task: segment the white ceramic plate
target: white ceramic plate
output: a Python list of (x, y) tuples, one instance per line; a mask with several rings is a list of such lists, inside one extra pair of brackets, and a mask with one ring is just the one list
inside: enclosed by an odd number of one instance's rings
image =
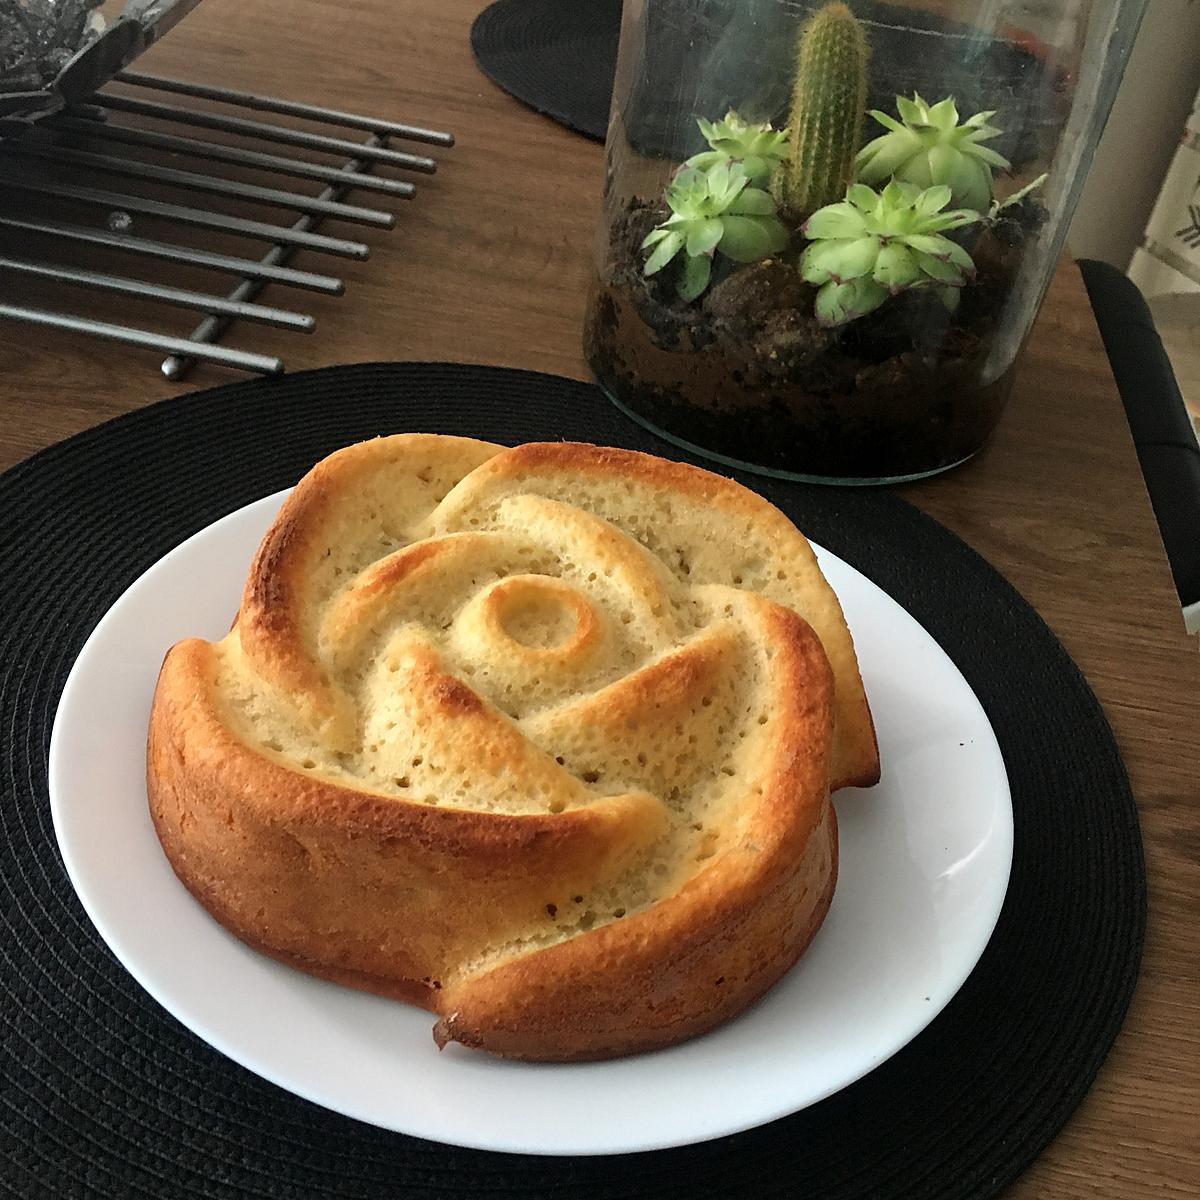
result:
[(541, 1065), (507, 1062), (454, 1046), (437, 1052), (426, 1012), (311, 978), (251, 951), (215, 923), (174, 878), (148, 817), (144, 780), (145, 733), (155, 678), (167, 647), (189, 635), (218, 639), (227, 631), (253, 551), (282, 500), (282, 492), (244, 508), (187, 540), (134, 583), (96, 627), (71, 673), (54, 723), (49, 774), (53, 819), (66, 866), (85, 909), (118, 958), (153, 997), (204, 1040), (245, 1067), (302, 1097), (364, 1121), (420, 1137), (492, 1150), (553, 1154), (593, 1154), (641, 1151), (700, 1141), (761, 1124), (812, 1104), (863, 1076), (918, 1034), (958, 990), (986, 946), (1001, 908), (1011, 863), (1012, 819), (1006, 773), (991, 727), (969, 686), (929, 635), (886, 594), (834, 555), (820, 551), (822, 566), (841, 599), (854, 635), (878, 730), (885, 778), (875, 790), (840, 792), (841, 875), (828, 919), (800, 964), (748, 1013), (708, 1035), (665, 1051), (599, 1064)]

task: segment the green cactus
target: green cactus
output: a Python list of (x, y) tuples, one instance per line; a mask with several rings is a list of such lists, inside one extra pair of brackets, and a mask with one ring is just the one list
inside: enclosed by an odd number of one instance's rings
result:
[(916, 93), (911, 100), (897, 95), (896, 103), (901, 122), (876, 109), (869, 114), (889, 131), (867, 143), (856, 159), (859, 181), (873, 186), (892, 178), (925, 187), (943, 184), (951, 188), (955, 204), (985, 213), (993, 198), (993, 168), (1007, 169), (1012, 165), (1001, 155), (980, 143), (1003, 132), (988, 123), (994, 111), (979, 112), (960, 125), (955, 100), (950, 96), (930, 106)]
[(648, 276), (656, 274), (684, 250), (684, 268), (676, 283), (679, 296), (689, 302), (697, 298), (709, 284), (714, 253), (720, 252), (736, 263), (754, 262), (781, 251), (788, 243), (788, 232), (774, 215), (774, 201), (768, 192), (748, 186), (748, 175), (743, 165), (723, 159), (705, 172), (685, 164), (668, 188), (664, 197), (673, 214), (646, 236), (641, 248), (650, 252), (642, 272)]
[(685, 165), (704, 171), (719, 163), (733, 161), (743, 165), (751, 187), (766, 187), (774, 169), (786, 154), (787, 133), (774, 131), (769, 123), (745, 123), (736, 111), (730, 110), (723, 120), (712, 122), (698, 117), (698, 127), (711, 148), (690, 157)]
[(861, 141), (867, 86), (868, 43), (862, 26), (844, 2), (825, 4), (802, 28), (798, 43), (787, 156), (776, 172), (771, 185), (780, 210), (791, 223), (800, 224), (816, 210), (843, 199), (854, 178), (854, 165)]
[(982, 220), (981, 213), (969, 209), (947, 210), (952, 194), (949, 186), (933, 186), (923, 190), (910, 183), (893, 180), (879, 193), (862, 183), (850, 187), (845, 201), (820, 209), (807, 220), (802, 232), (810, 241), (799, 262), (803, 279), (819, 287), (815, 311), (821, 326), (840, 326), (875, 309), (889, 297), (914, 288), (934, 288), (949, 308), (957, 304), (957, 292), (974, 276), (975, 266), (966, 250), (944, 234)]

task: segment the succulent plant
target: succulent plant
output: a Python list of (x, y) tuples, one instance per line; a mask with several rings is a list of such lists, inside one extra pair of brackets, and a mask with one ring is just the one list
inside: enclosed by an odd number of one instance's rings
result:
[(745, 170), (751, 186), (765, 186), (775, 168), (786, 153), (787, 131), (775, 131), (769, 123), (745, 123), (736, 111), (730, 110), (722, 120), (714, 122), (699, 118), (697, 123), (710, 148), (687, 160), (687, 165), (703, 171), (730, 160), (740, 163)]
[(742, 165), (723, 161), (704, 172), (686, 164), (675, 176), (664, 197), (673, 214), (646, 237), (641, 248), (651, 251), (643, 269), (646, 276), (659, 272), (683, 250), (685, 254), (683, 269), (677, 284), (677, 292), (684, 300), (694, 300), (709, 285), (713, 255), (718, 251), (737, 263), (753, 262), (783, 250), (789, 234), (775, 215), (775, 203), (769, 192), (749, 186), (748, 176)]
[(952, 198), (950, 186), (938, 185), (922, 189), (910, 183), (892, 181), (880, 193), (861, 182), (849, 188), (844, 201), (818, 209), (801, 229), (810, 242), (799, 261), (802, 277), (819, 288), (815, 311), (821, 325), (838, 327), (875, 309), (891, 296), (916, 287), (936, 287), (950, 308), (956, 298), (941, 290), (961, 288), (974, 273), (974, 262), (963, 247), (943, 235), (947, 232), (982, 220), (981, 214), (971, 210), (946, 210)]
[(876, 184), (892, 178), (925, 188), (936, 185), (950, 186), (954, 203), (986, 213), (993, 198), (992, 168), (1006, 169), (1011, 165), (1006, 158), (980, 143), (998, 135), (1002, 130), (987, 124), (994, 111), (979, 112), (960, 125), (958, 111), (952, 96), (930, 106), (916, 93), (911, 100), (899, 96), (895, 99), (900, 121), (876, 109), (869, 114), (889, 131), (863, 146), (856, 159), (857, 179), (864, 184)]
[(1045, 172), (1038, 176), (1002, 201), (993, 200), (988, 215), (989, 221), (994, 221), (996, 217), (1006, 209), (1017, 206), (1035, 191), (1042, 186), (1049, 177), (1049, 173)]
[(797, 224), (821, 207), (841, 199), (854, 177), (855, 156), (861, 142), (863, 118), (866, 103), (868, 46), (863, 27), (844, 3), (825, 4), (801, 29), (797, 46), (792, 105), (789, 117), (787, 155), (771, 182), (781, 214)]

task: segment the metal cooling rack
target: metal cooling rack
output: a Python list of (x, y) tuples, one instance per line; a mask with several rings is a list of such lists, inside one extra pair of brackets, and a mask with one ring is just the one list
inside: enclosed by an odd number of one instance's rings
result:
[[(336, 275), (288, 266), (297, 249), (328, 257), (364, 260), (370, 253), (367, 243), (318, 231), (326, 218), (370, 228), (391, 229), (397, 220), (393, 211), (346, 202), (351, 192), (408, 200), (416, 192), (412, 181), (370, 173), (380, 166), (431, 175), (437, 168), (433, 158), (392, 148), (391, 138), (448, 148), (455, 143), (452, 134), (320, 107), (129, 71), (115, 77), (148, 97), (105, 88), (88, 101), (0, 140), (0, 279), (9, 283), (0, 293), (0, 317), (85, 334), (164, 353), (163, 374), (178, 379), (198, 360), (265, 375), (283, 371), (283, 359), (216, 344), (237, 321), (251, 321), (300, 332), (312, 332), (316, 319), (297, 309), (259, 304), (256, 299), (267, 284), (339, 296), (345, 285)], [(12, 302), (20, 278), (50, 281), (55, 298), (59, 286), (84, 288), (206, 314), (188, 336), (99, 320), (54, 309)], [(234, 278), (235, 284), (223, 295), (125, 274), (125, 264), (151, 260)], [(182, 227), (270, 247), (260, 256), (214, 251), (168, 235), (156, 239), (128, 231), (144, 221), (169, 231)], [(368, 134), (363, 141), (176, 102), (175, 97), (216, 102), (228, 107)], [(207, 206), (208, 199), (281, 211), (295, 218), (288, 223), (254, 219)], [(326, 185), (317, 195), (236, 177), (245, 170), (285, 183), (292, 178)], [(51, 248), (48, 260), (16, 251), (31, 241)], [(239, 143), (192, 135), (191, 129), (236, 137)], [(90, 264), (59, 260), (74, 252)], [(312, 154), (334, 156), (334, 162), (310, 160)], [(86, 216), (63, 216), (63, 207)]]

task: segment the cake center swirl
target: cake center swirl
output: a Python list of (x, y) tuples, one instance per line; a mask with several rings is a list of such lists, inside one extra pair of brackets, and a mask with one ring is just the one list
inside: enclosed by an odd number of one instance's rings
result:
[(485, 591), (482, 601), (484, 626), (493, 638), (502, 639), (524, 652), (545, 653), (558, 657), (569, 657), (584, 650), (596, 633), (597, 617), (589, 601), (567, 583), (546, 576), (527, 575), (506, 578)]

